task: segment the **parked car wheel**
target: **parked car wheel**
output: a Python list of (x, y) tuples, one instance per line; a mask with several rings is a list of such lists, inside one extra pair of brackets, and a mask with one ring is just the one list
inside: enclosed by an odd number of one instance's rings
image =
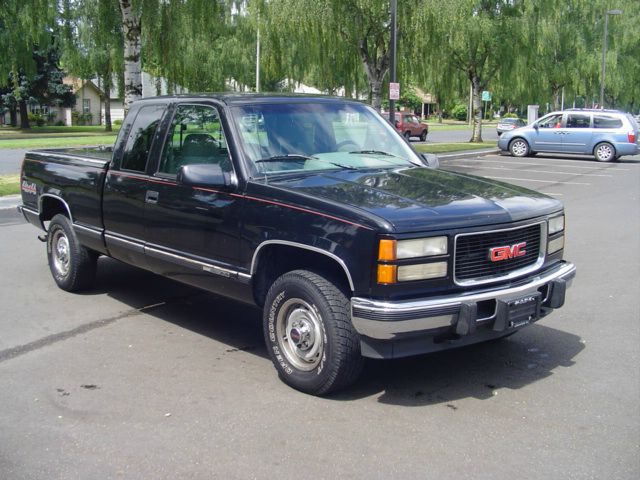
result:
[(426, 129), (421, 133), (420, 137), (419, 137), (422, 142), (426, 141), (427, 135), (427, 131)]
[(411, 132), (409, 131), (405, 131), (404, 136), (407, 141), (409, 141), (411, 137)]
[(609, 162), (615, 160), (616, 156), (615, 148), (611, 144), (603, 142), (596, 145), (594, 149), (594, 155), (596, 159), (601, 162)]
[(349, 385), (356, 380), (363, 366), (359, 337), (350, 320), (350, 304), (348, 298), (336, 285), (326, 278), (311, 271), (296, 270), (280, 276), (270, 288), (266, 298), (263, 319), (264, 335), (269, 354), (282, 380), (293, 388), (315, 395), (326, 394)]
[(530, 149), (528, 143), (524, 139), (520, 138), (515, 138), (517, 139), (512, 140), (509, 146), (509, 150), (512, 156), (519, 157), (524, 157), (528, 155)]
[(72, 292), (87, 289), (92, 285), (95, 278), (96, 267), (98, 255), (94, 252), (80, 245), (73, 230), (72, 224), (66, 216), (58, 214), (54, 216), (49, 225), (47, 239), (47, 253), (49, 266), (55, 282), (61, 289)]

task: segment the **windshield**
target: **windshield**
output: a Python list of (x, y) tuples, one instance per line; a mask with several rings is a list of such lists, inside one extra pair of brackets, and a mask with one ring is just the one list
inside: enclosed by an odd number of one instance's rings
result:
[(242, 146), (246, 155), (253, 163), (257, 171), (264, 174), (303, 171), (317, 171), (331, 169), (392, 168), (400, 166), (422, 165), (416, 154), (397, 134), (391, 125), (370, 108), (364, 105), (342, 102), (311, 102), (305, 103), (295, 103), (259, 104), (240, 106), (232, 108), (235, 123), (241, 135)]

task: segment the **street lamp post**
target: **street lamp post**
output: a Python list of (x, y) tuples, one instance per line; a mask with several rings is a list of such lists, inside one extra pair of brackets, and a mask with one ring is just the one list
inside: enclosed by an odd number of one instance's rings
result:
[(604, 35), (603, 43), (602, 62), (601, 76), (600, 95), (600, 109), (604, 108), (604, 93), (605, 85), (606, 63), (606, 57), (608, 34), (608, 15), (619, 15), (623, 13), (623, 11), (618, 9), (613, 10), (609, 10), (605, 12)]
[[(391, 0), (390, 5), (391, 20), (390, 45), (390, 83), (394, 83), (397, 82), (396, 73), (396, 64), (397, 42), (397, 0)], [(389, 120), (393, 126), (395, 124), (395, 100), (389, 99)]]

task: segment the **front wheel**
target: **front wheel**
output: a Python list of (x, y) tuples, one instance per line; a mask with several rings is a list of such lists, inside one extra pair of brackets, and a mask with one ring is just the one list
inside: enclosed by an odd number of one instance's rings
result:
[(525, 140), (520, 138), (515, 138), (509, 145), (509, 150), (512, 156), (517, 157), (524, 157), (528, 155), (529, 151), (529, 145)]
[(614, 147), (608, 143), (604, 142), (597, 145), (594, 149), (594, 155), (596, 159), (601, 162), (608, 162), (613, 161), (616, 157), (616, 153)]
[(405, 139), (408, 141), (410, 141), (411, 136), (411, 132), (410, 131), (406, 131), (404, 134)]
[(421, 133), (420, 138), (420, 139), (422, 142), (426, 141), (428, 131), (426, 129)]
[(348, 298), (335, 284), (319, 274), (304, 270), (296, 270), (280, 276), (270, 288), (266, 298), (263, 317), (264, 336), (269, 354), (282, 380), (295, 389), (314, 395), (323, 395), (348, 386), (356, 380), (363, 366), (363, 359), (360, 353), (359, 337), (350, 321), (350, 304)]
[(55, 282), (61, 289), (72, 292), (90, 288), (95, 278), (97, 259), (97, 254), (80, 245), (73, 230), (72, 224), (66, 216), (58, 214), (54, 216), (49, 225), (47, 239), (47, 253), (50, 270)]

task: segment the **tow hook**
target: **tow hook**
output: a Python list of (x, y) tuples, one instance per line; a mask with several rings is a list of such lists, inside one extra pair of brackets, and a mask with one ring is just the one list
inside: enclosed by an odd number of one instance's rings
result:
[(37, 237), (41, 242), (45, 243), (47, 242), (48, 234), (44, 234), (46, 235), (38, 235)]

